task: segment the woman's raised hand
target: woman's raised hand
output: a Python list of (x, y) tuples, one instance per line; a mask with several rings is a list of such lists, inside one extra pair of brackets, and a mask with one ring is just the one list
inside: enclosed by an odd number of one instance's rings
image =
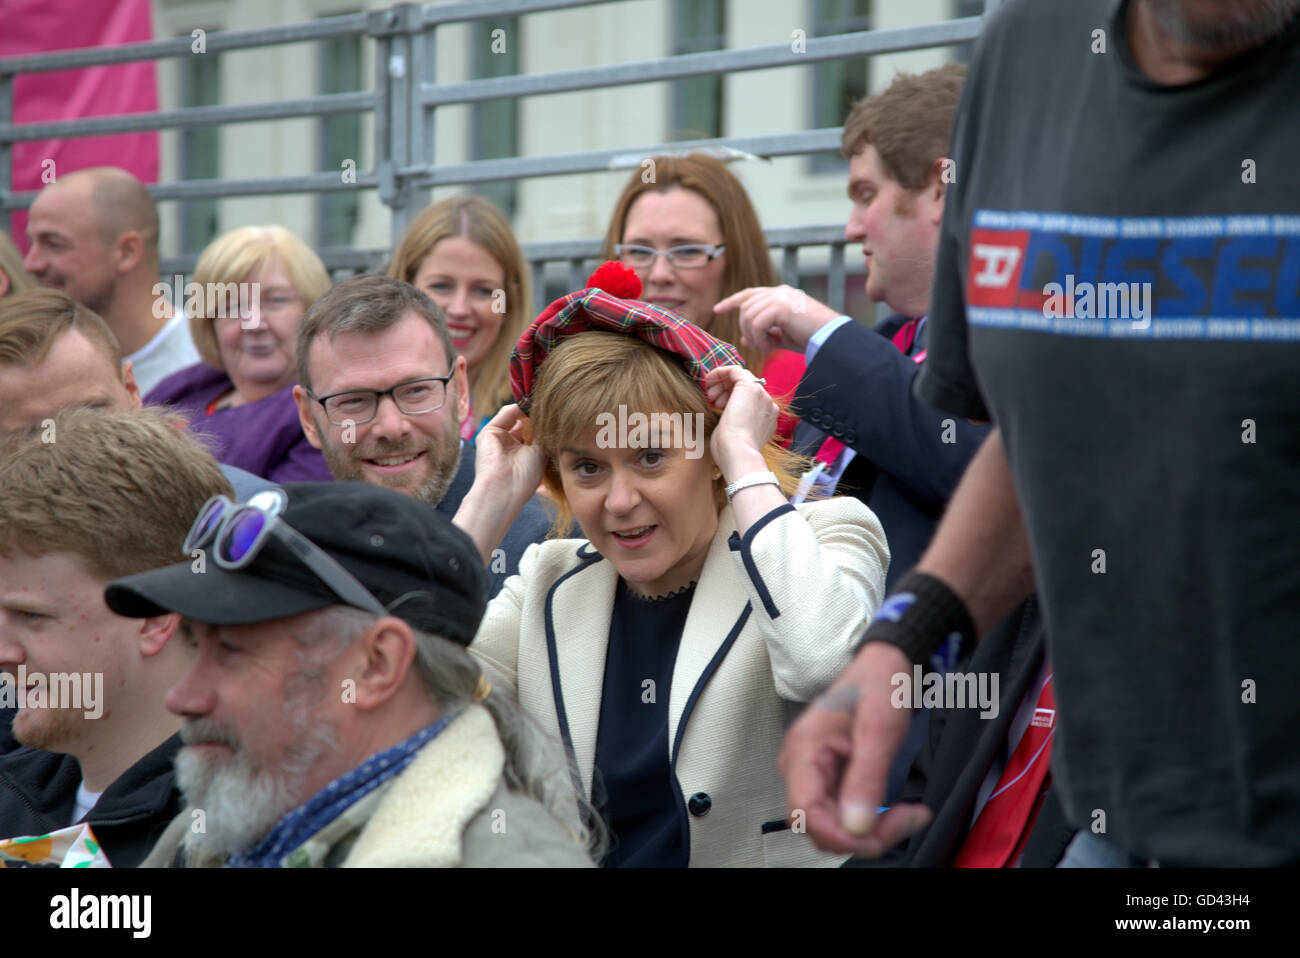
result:
[(723, 410), (721, 419), (711, 438), (710, 448), (714, 461), (732, 481), (747, 472), (766, 468), (761, 461), (761, 451), (775, 433), (779, 411), (777, 403), (769, 396), (760, 380), (743, 367), (734, 365), (716, 368), (707, 373), (705, 379), (706, 396), (711, 404)]
[(476, 440), (475, 481), (462, 501), (452, 521), (473, 539), (486, 565), (491, 561), (493, 551), (499, 547), (511, 525), (540, 482), (544, 463), (540, 449), (524, 442), (526, 418), (515, 403), (504, 407), (482, 428)]
[(489, 485), (500, 495), (504, 496), (502, 503), (517, 502), (520, 509), (541, 483), (544, 464), (542, 453), (537, 447), (524, 442), (527, 419), (517, 405), (512, 403), (503, 407), (482, 429), (476, 438), (475, 482)]

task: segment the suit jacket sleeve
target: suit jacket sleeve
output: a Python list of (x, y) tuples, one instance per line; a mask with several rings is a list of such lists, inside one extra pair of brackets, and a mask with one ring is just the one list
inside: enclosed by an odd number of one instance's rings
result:
[(890, 554), (883, 529), (875, 515), (857, 499), (846, 497), (794, 507), (787, 505), (773, 510), (753, 525), (743, 538), (733, 532), (730, 542), (736, 573), (747, 592), (755, 621), (768, 648), (776, 690), (781, 697), (795, 702), (807, 702), (829, 686), (851, 661), (855, 640), (881, 604)]
[(520, 561), (520, 573), (510, 577), (488, 605), (476, 636), (468, 650), (480, 663), (488, 674), (489, 680), (507, 689), (511, 695), (517, 695), (518, 654), (523, 611), (528, 583), (533, 579), (540, 554), (540, 545), (534, 544), (528, 547)]
[(842, 441), (909, 489), (920, 500), (941, 508), (951, 496), (965, 468), (989, 430), (971, 424), (961, 417), (949, 417), (914, 396), (912, 386), (921, 366), (903, 354), (887, 338), (852, 321), (839, 327), (817, 352), (799, 390), (798, 409), (803, 419)]

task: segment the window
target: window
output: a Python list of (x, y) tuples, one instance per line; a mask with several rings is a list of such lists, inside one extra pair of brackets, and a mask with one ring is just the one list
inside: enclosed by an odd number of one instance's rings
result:
[[(471, 105), (471, 160), (514, 157), (518, 155), (518, 98), (478, 101)], [(518, 17), (474, 22), (471, 68), (474, 79), (514, 75), (520, 71), (520, 30)], [(518, 200), (517, 182), (512, 179), (475, 184), (472, 188), (474, 192), (489, 199), (511, 219), (515, 216)]]
[[(362, 37), (338, 37), (319, 41), (318, 89), (321, 94), (354, 92), (362, 89), (361, 69)], [(361, 114), (340, 114), (320, 118), (318, 129), (319, 170), (342, 173), (346, 161), (352, 161), (354, 173), (360, 166), (361, 138)], [(317, 248), (352, 247), (360, 209), (360, 193), (353, 191), (320, 193), (317, 197)]]
[[(814, 64), (812, 128), (817, 129), (841, 126), (853, 103), (868, 95), (869, 58), (864, 55)], [(871, 0), (812, 0), (812, 35), (821, 37), (871, 30)], [(810, 154), (810, 168), (813, 173), (843, 172), (847, 163), (837, 151)]]
[[(221, 58), (218, 52), (180, 58), (181, 106), (188, 107), (218, 105), (221, 101)], [(212, 179), (220, 177), (220, 132), (217, 126), (182, 129), (180, 139), (180, 176), (181, 180)], [(199, 253), (218, 233), (218, 199), (211, 198), (180, 201), (181, 231), (181, 254)]]
[[(668, 140), (705, 139), (722, 136), (724, 127), (723, 108), (723, 85), (721, 76), (701, 76), (672, 81), (671, 124)], [(674, 55), (725, 49), (726, 43), (725, 0), (673, 0), (673, 38), (672, 51)]]

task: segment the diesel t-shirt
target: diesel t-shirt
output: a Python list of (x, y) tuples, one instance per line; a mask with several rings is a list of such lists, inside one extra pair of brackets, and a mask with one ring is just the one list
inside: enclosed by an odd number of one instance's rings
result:
[(1052, 766), (1070, 821), (1141, 857), (1185, 865), (1277, 865), (1300, 860), (1300, 277), (1300, 22), (1199, 83), (1159, 86), (1136, 67), (1126, 37), (1128, 3), (1115, 0), (1011, 0), (989, 24), (975, 55), (954, 133), (955, 182), (949, 188), (936, 271), (929, 356), (918, 380), (918, 394), (948, 412), (997, 422), (1027, 525), (1048, 633), (1061, 717)]

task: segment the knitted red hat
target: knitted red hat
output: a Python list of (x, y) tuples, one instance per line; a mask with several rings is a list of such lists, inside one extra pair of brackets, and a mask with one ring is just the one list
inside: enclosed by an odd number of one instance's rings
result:
[(510, 363), (512, 389), (522, 411), (528, 413), (538, 370), (548, 355), (564, 337), (592, 330), (629, 333), (660, 349), (680, 357), (685, 367), (703, 391), (705, 375), (712, 369), (728, 365), (744, 365), (739, 353), (728, 343), (716, 339), (700, 328), (669, 311), (637, 300), (643, 287), (634, 271), (621, 263), (611, 261), (603, 264), (587, 279), (587, 287), (553, 301), (522, 335), (511, 354)]

